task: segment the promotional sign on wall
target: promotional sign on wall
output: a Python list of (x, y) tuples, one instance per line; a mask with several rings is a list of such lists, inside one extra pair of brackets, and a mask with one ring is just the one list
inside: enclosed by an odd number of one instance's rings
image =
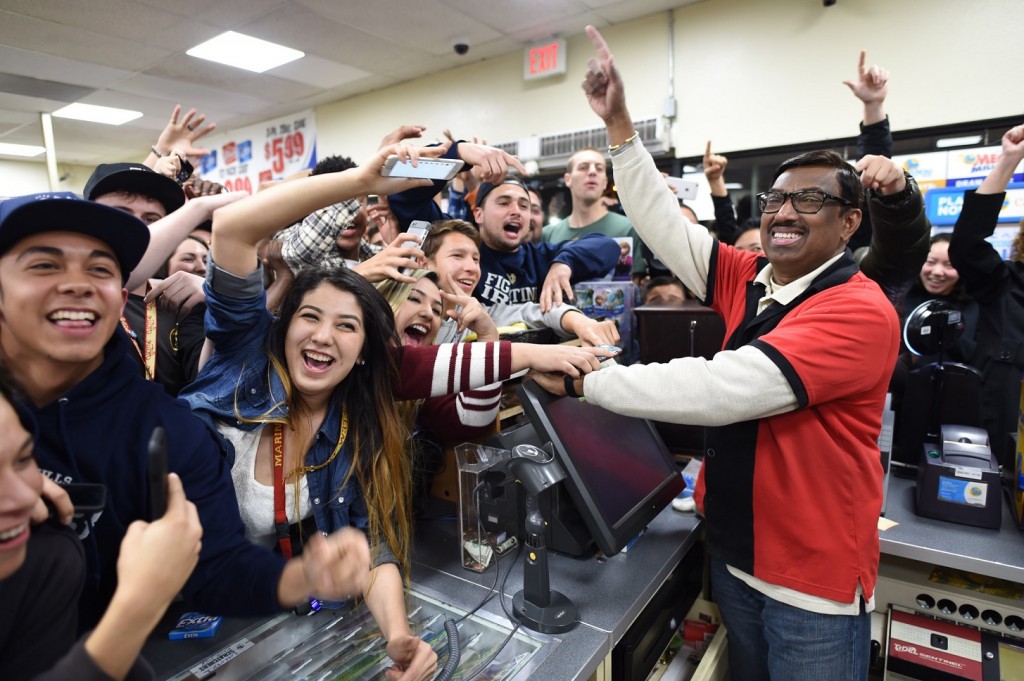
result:
[(285, 177), (301, 170), (313, 167), (317, 161), (315, 111), (309, 109), (222, 134), (215, 134), (199, 141), (212, 152), (201, 160), (200, 173), (204, 179), (222, 184), (230, 191), (245, 191), (251, 194), (258, 190), (260, 183)]
[(922, 192), (926, 192), (933, 187), (945, 187), (947, 175), (947, 152), (932, 152), (909, 155), (898, 155), (891, 157), (894, 161), (901, 165), (904, 170), (913, 176)]
[[(975, 187), (947, 187), (931, 189), (925, 194), (926, 214), (933, 225), (954, 225), (961, 211), (965, 191)], [(999, 223), (1017, 223), (1024, 217), (1024, 183), (1015, 183), (1008, 185), (998, 219)]]

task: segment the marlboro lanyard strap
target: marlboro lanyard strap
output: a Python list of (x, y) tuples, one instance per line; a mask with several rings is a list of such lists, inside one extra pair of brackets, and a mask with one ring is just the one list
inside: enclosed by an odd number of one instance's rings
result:
[(155, 380), (157, 337), (157, 314), (156, 301), (151, 301), (145, 304), (145, 332), (142, 349), (138, 343), (137, 334), (130, 326), (124, 316), (120, 317), (120, 322), (130, 339), (144, 365), (147, 380)]
[(274, 482), (274, 516), (275, 528), (281, 553), (286, 559), (290, 559), (293, 555), (288, 521), (285, 506), (285, 493), (283, 469), (284, 465), (284, 436), (282, 423), (275, 423), (273, 429), (273, 460)]
[[(289, 525), (285, 508), (284, 463), (284, 423), (273, 423), (273, 449), (272, 453), (274, 476), (274, 523), (279, 545), (282, 555), (286, 558), (291, 558), (293, 554)], [(301, 475), (323, 468), (330, 464), (341, 450), (347, 437), (348, 425), (347, 406), (342, 411), (342, 420), (337, 445), (328, 459), (324, 463), (308, 466), (302, 466), (289, 473), (289, 478), (294, 474)]]

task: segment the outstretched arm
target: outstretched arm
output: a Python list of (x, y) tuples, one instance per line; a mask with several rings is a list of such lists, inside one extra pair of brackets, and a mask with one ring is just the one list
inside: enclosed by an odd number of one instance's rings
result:
[(980, 302), (994, 300), (1004, 290), (1008, 269), (1001, 256), (986, 239), (994, 233), (1002, 206), (1005, 191), (1016, 167), (1024, 157), (1024, 125), (1018, 125), (1005, 133), (1002, 139), (1003, 153), (997, 161), (995, 167), (975, 192), (965, 193), (962, 209), (955, 226), (949, 248), (949, 256), (951, 263), (957, 270), (968, 293)]
[(712, 142), (708, 139), (703, 160), (703, 171), (709, 183), (715, 211), (715, 231), (719, 239), (724, 243), (733, 244), (739, 234), (739, 227), (733, 205), (728, 192), (724, 178), (724, 172), (728, 163), (728, 158), (720, 154), (712, 153)]
[(244, 277), (257, 269), (256, 246), (260, 240), (270, 236), (283, 227), (294, 223), (320, 208), (365, 194), (387, 194), (429, 184), (430, 180), (413, 180), (383, 177), (379, 174), (388, 155), (394, 154), (403, 159), (417, 160), (421, 157), (439, 156), (445, 147), (430, 148), (419, 150), (403, 143), (381, 149), (363, 165), (342, 172), (313, 176), (277, 185), (215, 212), (210, 256), (219, 267), (237, 276)]
[(210, 219), (216, 209), (244, 198), (246, 194), (242, 192), (235, 192), (199, 197), (187, 202), (180, 208), (149, 226), (150, 234), (150, 242), (142, 259), (132, 272), (125, 287), (131, 290), (142, 285), (158, 271), (178, 246), (197, 226)]

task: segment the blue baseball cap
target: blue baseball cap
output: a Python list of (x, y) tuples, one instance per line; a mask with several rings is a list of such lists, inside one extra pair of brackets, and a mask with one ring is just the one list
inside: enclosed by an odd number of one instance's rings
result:
[(150, 231), (142, 221), (119, 209), (83, 199), (71, 192), (48, 192), (15, 197), (0, 202), (0, 255), (5, 253), (18, 242), (27, 237), (39, 233), (61, 231), (80, 233), (95, 238), (110, 247), (119, 263), (123, 281), (127, 281), (129, 275), (142, 259), (150, 240)]

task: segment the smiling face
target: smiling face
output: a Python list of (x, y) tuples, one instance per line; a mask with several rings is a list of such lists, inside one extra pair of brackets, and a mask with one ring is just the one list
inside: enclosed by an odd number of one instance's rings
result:
[(474, 217), (480, 228), (481, 240), (491, 249), (501, 252), (516, 252), (522, 238), (522, 231), (529, 229), (530, 215), (530, 199), (526, 190), (518, 184), (502, 184), (494, 188), (487, 194), (483, 205), (474, 209)]
[(940, 296), (950, 295), (959, 279), (959, 275), (956, 269), (951, 265), (948, 254), (949, 246), (949, 241), (937, 241), (931, 245), (929, 254), (921, 270), (920, 277), (923, 286), (929, 294)]
[(185, 238), (168, 260), (168, 276), (179, 271), (183, 271), (202, 276), (206, 273), (206, 259), (208, 248), (196, 239)]
[(404, 346), (425, 346), (433, 343), (441, 324), (443, 312), (443, 305), (439, 289), (436, 284), (427, 277), (423, 277), (416, 282), (405, 301), (395, 313), (395, 325)]
[[(481, 277), (480, 260), (480, 253), (477, 245), (469, 236), (456, 232), (449, 232), (443, 236), (443, 240), (436, 253), (426, 260), (427, 268), (436, 272), (444, 290), (447, 285), (448, 277), (450, 273), (458, 284), (462, 292), (471, 296)], [(452, 291), (448, 293), (457, 293)]]
[[(814, 270), (842, 251), (859, 225), (861, 213), (860, 209), (847, 209), (833, 201), (825, 202), (820, 211), (814, 214), (802, 214), (794, 211), (792, 201), (787, 200), (777, 214), (762, 213), (760, 229), (761, 245), (774, 268), (774, 279), (781, 284), (786, 284)], [(841, 196), (834, 169), (821, 166), (793, 167), (779, 175), (771, 188), (784, 192), (814, 189)]]
[(593, 204), (600, 200), (603, 195), (608, 183), (605, 158), (600, 152), (588, 148), (575, 153), (570, 159), (568, 166), (568, 170), (564, 175), (564, 182), (569, 189), (574, 203), (581, 202), (585, 204)]
[(120, 268), (112, 250), (104, 242), (76, 232), (44, 232), (23, 238), (0, 258), (0, 343), (5, 361), (31, 394), (34, 387), (24, 374), (52, 370), (74, 382), (85, 376), (102, 363), (104, 346), (110, 339), (119, 321), (127, 294), (123, 289)]
[(368, 223), (366, 209), (360, 208), (355, 214), (349, 222), (339, 226), (342, 227), (336, 240), (336, 244), (340, 251), (345, 254), (356, 253), (360, 243), (367, 230)]
[(24, 563), (30, 531), (30, 515), (40, 496), (43, 483), (42, 475), (33, 457), (33, 444), (31, 435), (23, 427), (15, 411), (7, 399), (0, 397), (0, 431), (5, 434), (0, 440), (0, 580), (6, 579)]
[(327, 283), (322, 283), (303, 297), (289, 323), (285, 337), (285, 359), (290, 379), (297, 394), (310, 408), (325, 403), (338, 385), (347, 378), (356, 362), (361, 356), (365, 339), (363, 311), (352, 293), (340, 290)]
[(761, 238), (760, 229), (755, 228), (744, 231), (739, 235), (734, 243), (734, 247), (738, 250), (761, 254), (763, 251), (761, 244)]

